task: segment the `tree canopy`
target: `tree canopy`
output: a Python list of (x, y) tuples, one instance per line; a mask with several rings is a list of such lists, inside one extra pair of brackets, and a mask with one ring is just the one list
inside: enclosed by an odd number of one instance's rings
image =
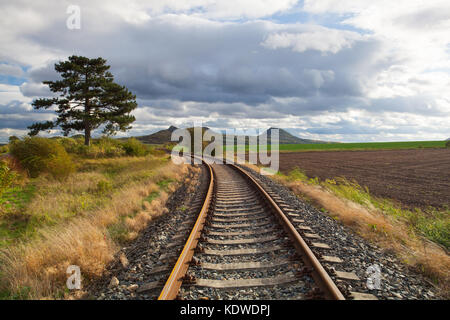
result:
[(74, 55), (69, 57), (67, 61), (60, 62), (55, 64), (55, 70), (61, 74), (62, 80), (52, 81), (44, 81), (43, 83), (48, 85), (51, 91), (59, 95), (55, 97), (36, 99), (32, 104), (35, 109), (48, 109), (56, 105), (57, 120), (40, 123), (36, 123), (28, 127), (31, 135), (36, 135), (41, 131), (60, 127), (66, 137), (72, 130), (79, 131), (84, 131), (86, 145), (90, 144), (92, 131), (103, 125), (103, 134), (112, 135), (119, 131), (125, 131), (131, 129), (130, 125), (136, 118), (129, 113), (137, 107), (136, 97), (125, 87), (115, 83), (113, 75), (109, 72), (110, 66), (106, 65), (106, 60), (100, 57), (95, 59)]

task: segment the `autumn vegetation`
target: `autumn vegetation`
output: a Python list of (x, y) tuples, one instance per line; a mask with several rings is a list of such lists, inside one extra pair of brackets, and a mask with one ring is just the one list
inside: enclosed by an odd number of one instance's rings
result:
[(82, 269), (83, 284), (101, 275), (106, 265), (113, 260), (118, 250), (123, 244), (136, 238), (149, 222), (167, 211), (165, 204), (170, 194), (191, 169), (186, 166), (172, 164), (167, 153), (145, 145), (134, 139), (122, 140), (106, 138), (94, 139), (89, 147), (84, 144), (84, 138), (55, 138), (28, 137), (14, 140), (7, 147), (10, 153), (0, 156), (0, 299), (23, 299), (64, 298), (69, 294), (65, 286), (67, 277), (66, 270), (69, 265), (77, 265)]
[[(440, 209), (430, 208), (423, 210), (417, 208), (413, 210), (404, 208), (389, 200), (373, 196), (367, 188), (361, 187), (358, 183), (341, 178), (323, 180), (309, 177), (300, 169), (296, 168), (287, 174), (276, 173), (272, 178), (291, 189), (295, 194), (317, 207), (325, 214), (345, 225), (364, 238), (391, 252), (395, 253), (402, 262), (425, 275), (437, 286), (441, 289), (443, 296), (450, 297), (450, 274), (450, 259), (448, 252), (450, 245), (450, 209), (446, 207)], [(259, 171), (259, 166), (247, 165), (253, 169)]]

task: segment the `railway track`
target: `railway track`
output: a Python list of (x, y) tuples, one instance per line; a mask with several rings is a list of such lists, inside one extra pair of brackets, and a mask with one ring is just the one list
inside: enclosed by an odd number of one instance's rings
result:
[[(332, 273), (335, 279), (337, 274), (321, 263), (332, 264), (341, 262), (338, 257), (322, 255), (317, 249), (326, 249), (327, 245), (320, 243), (320, 239), (304, 222), (300, 214), (292, 210), (275, 194), (254, 177), (235, 165), (209, 164), (203, 163), (209, 182), (205, 184), (193, 201), (191, 213), (184, 223), (180, 225), (167, 246), (167, 251), (159, 259), (166, 264), (151, 271), (155, 274), (171, 271), (169, 275), (164, 276), (141, 287), (138, 291), (159, 290), (159, 300), (182, 299), (220, 299), (239, 293), (237, 297), (247, 299), (331, 299), (342, 300), (353, 297), (342, 283), (336, 284), (328, 273)], [(341, 271), (342, 278), (351, 277), (351, 273)]]

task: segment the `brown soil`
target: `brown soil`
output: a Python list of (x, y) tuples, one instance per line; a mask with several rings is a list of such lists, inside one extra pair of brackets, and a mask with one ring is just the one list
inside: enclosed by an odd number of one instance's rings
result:
[(392, 199), (409, 208), (417, 207), (424, 208), (428, 206), (441, 207), (445, 205), (450, 205), (450, 149), (417, 149), (415, 150), (389, 150), (367, 151), (333, 151), (286, 153), (280, 153), (280, 171), (287, 174), (290, 170), (296, 167), (300, 168), (310, 177), (317, 177), (321, 179), (332, 178), (341, 176), (350, 180), (355, 179), (360, 185), (369, 187), (370, 193), (376, 196)]

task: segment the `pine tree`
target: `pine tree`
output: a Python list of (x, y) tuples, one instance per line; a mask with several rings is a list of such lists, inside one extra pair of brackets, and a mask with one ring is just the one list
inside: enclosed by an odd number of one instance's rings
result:
[(57, 120), (41, 123), (36, 123), (28, 127), (31, 135), (36, 135), (40, 131), (60, 127), (66, 137), (72, 130), (79, 131), (84, 131), (85, 139), (85, 145), (90, 145), (92, 131), (104, 125), (103, 133), (112, 135), (119, 131), (125, 131), (131, 129), (130, 125), (136, 118), (129, 113), (137, 107), (136, 98), (128, 89), (114, 82), (113, 75), (108, 71), (110, 66), (106, 65), (106, 60), (102, 58), (92, 59), (80, 56), (70, 56), (67, 61), (60, 62), (55, 64), (55, 70), (62, 75), (62, 80), (54, 81), (44, 81), (43, 83), (48, 85), (51, 91), (59, 94), (58, 97), (37, 99), (32, 104), (35, 109), (46, 109), (56, 106)]

